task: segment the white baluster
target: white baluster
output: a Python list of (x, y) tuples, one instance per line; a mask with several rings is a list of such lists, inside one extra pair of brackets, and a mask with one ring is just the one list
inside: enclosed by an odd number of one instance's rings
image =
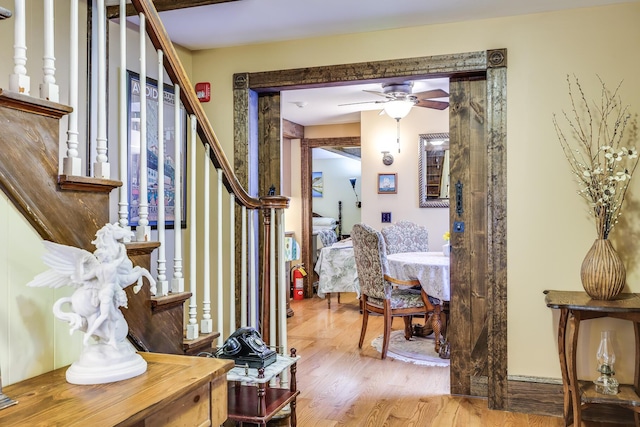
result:
[(203, 254), (204, 260), (203, 313), (203, 317), (201, 321), (201, 333), (211, 333), (213, 329), (212, 321), (210, 313), (211, 307), (210, 293), (211, 289), (210, 274), (210, 232), (209, 228), (210, 220), (210, 167), (211, 163), (209, 155), (210, 148), (208, 143), (205, 148), (204, 165), (204, 204), (203, 208), (204, 224), (203, 228), (204, 244)]
[[(108, 162), (107, 151), (106, 97), (106, 41), (105, 18), (105, 9), (104, 0), (98, 0), (98, 11), (97, 15), (98, 39), (97, 45), (98, 57), (98, 74), (97, 81), (98, 85), (97, 94), (98, 101), (97, 112), (97, 125), (96, 148), (97, 153), (96, 160), (94, 164), (94, 177), (106, 179), (110, 179), (110, 166)], [(142, 19), (140, 23), (142, 35), (144, 32), (144, 22)], [(146, 134), (142, 136), (146, 139)]]
[(246, 206), (242, 206), (241, 213), (241, 262), (240, 269), (241, 267), (240, 280), (240, 305), (241, 313), (240, 317), (241, 327), (246, 327), (248, 324), (248, 318), (247, 307), (248, 303), (247, 298), (247, 211)]
[[(55, 65), (54, 42), (54, 4), (53, 0), (44, 0), (44, 44), (43, 67), (43, 82), (40, 86), (40, 98), (49, 100), (55, 102), (59, 102), (59, 89), (55, 79)], [(70, 84), (78, 81), (70, 80)]]
[(9, 87), (10, 91), (21, 93), (26, 95), (30, 95), (30, 78), (27, 74), (26, 66), (27, 62), (27, 58), (26, 53), (27, 49), (26, 42), (26, 21), (25, 0), (15, 0), (14, 21), (14, 73), (9, 76)]
[(270, 282), (269, 289), (270, 295), (269, 299), (270, 303), (270, 307), (263, 308), (264, 310), (269, 309), (269, 336), (271, 345), (275, 345), (276, 341), (276, 313), (277, 297), (276, 293), (277, 289), (276, 275), (277, 271), (276, 264), (276, 242), (275, 235), (276, 227), (275, 208), (270, 208), (270, 244), (269, 253), (270, 257), (269, 261), (270, 265), (270, 276), (269, 278)]
[(197, 124), (195, 115), (190, 115), (190, 122), (191, 127), (190, 140), (190, 189), (189, 193), (191, 194), (189, 208), (190, 222), (190, 246), (189, 257), (190, 267), (189, 290), (192, 295), (189, 301), (189, 318), (187, 328), (187, 339), (195, 339), (199, 337), (199, 329), (197, 321), (197, 299), (196, 292), (197, 288), (196, 277), (196, 204), (196, 138)]
[[(127, 139), (127, 93), (126, 80), (127, 59), (126, 14), (126, 0), (120, 0), (119, 8), (120, 24), (120, 61), (119, 76), (120, 80), (119, 91), (119, 169), (119, 178), (122, 184), (119, 190), (119, 223), (121, 227), (129, 229), (128, 212), (129, 207), (128, 202), (128, 178)], [(79, 0), (71, 0), (76, 3)], [(127, 237), (127, 242), (131, 239)]]
[[(70, 176), (78, 176), (82, 175), (82, 162), (78, 155), (78, 88), (77, 84), (71, 84), (78, 81), (78, 43), (79, 39), (78, 34), (78, 0), (71, 0), (70, 7), (70, 36), (69, 93), (69, 105), (74, 110), (68, 114), (67, 147), (66, 156), (63, 161), (63, 174)], [(124, 193), (126, 198), (126, 182), (124, 182), (120, 191)], [(125, 160), (120, 168), (126, 171), (126, 149), (125, 151)], [(124, 105), (124, 98), (121, 105)], [(124, 110), (126, 114), (126, 106)]]
[(182, 261), (182, 230), (181, 226), (182, 220), (182, 193), (183, 189), (182, 174), (182, 159), (181, 146), (182, 138), (180, 100), (180, 86), (175, 84), (174, 88), (175, 92), (174, 97), (174, 121), (175, 125), (174, 142), (174, 174), (174, 246), (174, 270), (172, 282), (172, 292), (184, 292), (184, 282)]
[(257, 293), (256, 272), (256, 254), (255, 231), (255, 225), (257, 210), (253, 209), (250, 213), (249, 232), (249, 272), (250, 270), (249, 278), (250, 282), (249, 286), (250, 302), (250, 314), (249, 325), (252, 327), (257, 329), (257, 319), (259, 315), (257, 311), (257, 301), (258, 297)]
[[(224, 338), (222, 332), (224, 324), (224, 309), (223, 292), (224, 288), (223, 277), (223, 256), (222, 258), (223, 247), (222, 243), (223, 237), (222, 225), (223, 221), (222, 206), (222, 194), (223, 190), (222, 179), (223, 178), (222, 169), (217, 169), (217, 176), (218, 180), (217, 191), (217, 260), (216, 264), (217, 268), (217, 279), (216, 283), (217, 291), (217, 306), (218, 310), (217, 317), (217, 324), (218, 330), (221, 334), (218, 338), (218, 347), (222, 346)], [(229, 253), (232, 255), (235, 251)]]
[[(278, 342), (282, 355), (288, 355), (287, 326), (287, 308), (286, 306), (289, 292), (285, 269), (285, 252), (284, 243), (285, 239), (284, 224), (284, 210), (280, 208), (277, 212), (278, 246), (278, 311), (279, 315), (278, 328)], [(280, 383), (281, 388), (288, 388), (288, 369), (282, 372)]]
[(140, 50), (140, 157), (139, 155), (140, 163), (139, 195), (138, 205), (139, 207), (139, 215), (138, 224), (136, 230), (136, 240), (139, 242), (149, 241), (151, 232), (148, 219), (148, 180), (147, 141), (147, 102), (146, 89), (147, 85), (146, 80), (147, 75), (146, 70), (146, 48), (145, 15), (139, 13), (140, 36), (139, 40)]
[[(158, 143), (157, 150), (157, 195), (156, 199), (157, 215), (157, 224), (158, 240), (160, 244), (158, 248), (157, 269), (157, 291), (156, 295), (166, 296), (169, 292), (169, 283), (166, 275), (165, 220), (165, 189), (164, 170), (165, 156), (164, 152), (165, 148), (164, 139), (164, 100), (162, 95), (160, 95), (158, 100), (157, 121), (157, 139)], [(164, 82), (163, 51), (158, 50), (158, 85), (159, 93), (163, 94)]]
[(230, 193), (230, 208), (229, 212), (230, 216), (229, 233), (230, 233), (229, 240), (229, 251), (230, 257), (229, 266), (230, 284), (229, 295), (230, 293), (229, 302), (229, 327), (230, 331), (236, 331), (236, 303), (235, 298), (236, 294), (235, 289), (235, 256), (236, 250), (235, 227), (235, 197), (233, 193)]

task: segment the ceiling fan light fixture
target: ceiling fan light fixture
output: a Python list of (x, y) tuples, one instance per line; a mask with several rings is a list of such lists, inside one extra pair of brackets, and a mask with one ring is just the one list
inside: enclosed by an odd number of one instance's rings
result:
[(415, 102), (411, 100), (394, 100), (384, 103), (383, 108), (386, 114), (395, 119), (399, 120), (407, 116), (413, 106)]

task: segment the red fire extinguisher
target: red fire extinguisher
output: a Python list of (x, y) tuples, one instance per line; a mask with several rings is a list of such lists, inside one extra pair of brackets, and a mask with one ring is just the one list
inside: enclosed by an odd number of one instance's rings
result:
[(300, 264), (293, 267), (293, 296), (294, 300), (302, 300), (304, 297), (304, 278), (307, 274), (302, 264)]

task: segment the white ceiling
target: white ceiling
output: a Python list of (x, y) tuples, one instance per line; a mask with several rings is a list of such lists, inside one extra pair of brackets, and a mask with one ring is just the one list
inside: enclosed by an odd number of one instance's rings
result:
[(193, 8), (164, 12), (160, 14), (171, 38), (174, 42), (193, 50), (305, 38), (325, 35), (355, 33), (432, 24), (508, 16), (626, 2), (621, 0), (393, 0), (241, 0)]
[[(211, 5), (165, 12), (160, 15), (172, 41), (192, 50), (217, 48), (329, 35), (372, 31), (431, 24), (499, 17), (566, 9), (621, 3), (621, 0), (397, 0), (393, 1), (363, 0), (241, 0)], [(380, 84), (298, 90), (283, 92), (282, 101), (282, 117), (305, 126), (314, 125), (359, 122), (359, 111), (370, 109), (381, 109), (380, 104), (371, 103), (352, 106), (338, 106), (345, 103), (381, 100), (385, 98), (364, 92), (363, 89), (381, 91)], [(415, 82), (413, 93), (440, 87), (448, 92), (448, 81), (444, 79)], [(302, 109), (297, 106), (297, 102), (306, 103)]]
[[(360, 122), (360, 112), (370, 110), (381, 110), (383, 106), (375, 101), (385, 101), (384, 97), (363, 91), (367, 90), (382, 92), (382, 84), (365, 84), (322, 88), (291, 90), (282, 92), (281, 103), (281, 115), (288, 120), (304, 126), (329, 124), (355, 123)], [(441, 79), (419, 80), (414, 81), (412, 92), (415, 93), (438, 88), (445, 90), (448, 94), (449, 79)], [(354, 105), (341, 105), (350, 103), (359, 103)]]

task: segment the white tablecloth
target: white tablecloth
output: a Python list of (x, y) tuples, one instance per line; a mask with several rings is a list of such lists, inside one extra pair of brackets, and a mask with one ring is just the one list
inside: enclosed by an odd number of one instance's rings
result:
[(429, 296), (446, 301), (450, 301), (450, 258), (445, 256), (442, 252), (409, 252), (405, 253), (387, 254), (389, 270), (389, 275), (400, 280), (418, 280), (425, 291)]
[(319, 275), (319, 281), (317, 293), (319, 297), (324, 297), (326, 293), (339, 292), (356, 292), (359, 299), (360, 295), (360, 289), (356, 269), (353, 245), (351, 240), (344, 240), (327, 247), (321, 248), (314, 270)]

